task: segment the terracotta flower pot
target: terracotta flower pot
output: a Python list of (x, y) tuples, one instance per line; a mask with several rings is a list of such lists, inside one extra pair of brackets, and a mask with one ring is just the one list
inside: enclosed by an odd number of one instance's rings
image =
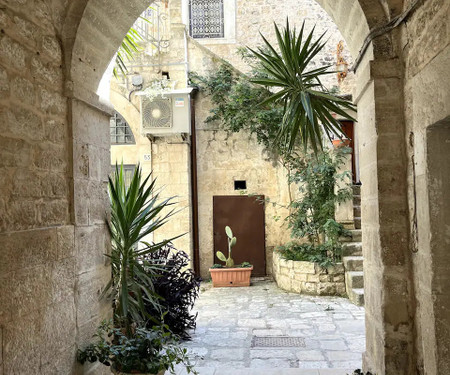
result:
[(242, 268), (209, 268), (214, 287), (239, 287), (250, 286), (250, 279), (253, 266), (252, 267)]
[(332, 140), (332, 143), (335, 148), (346, 147), (348, 147), (350, 145), (350, 141), (349, 139), (345, 139), (341, 140), (342, 139), (335, 139), (337, 140)]

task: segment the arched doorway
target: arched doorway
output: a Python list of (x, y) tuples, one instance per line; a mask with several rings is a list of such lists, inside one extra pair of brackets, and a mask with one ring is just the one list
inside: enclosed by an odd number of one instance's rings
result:
[[(0, 37), (0, 61), (1, 103), (2, 177), (0, 208), (2, 287), (0, 293), (3, 352), (0, 363), (6, 373), (49, 372), (58, 367), (50, 354), (56, 351), (66, 373), (74, 373), (74, 336), (79, 343), (90, 336), (99, 317), (108, 311), (108, 307), (100, 305), (92, 291), (98, 289), (109, 274), (102, 255), (108, 248), (104, 224), (106, 200), (105, 177), (109, 166), (108, 153), (109, 107), (98, 100), (95, 93), (102, 75), (128, 28), (148, 5), (147, 1), (78, 0), (70, 3), (55, 1), (51, 7), (45, 2), (3, 3), (1, 10), (3, 32)], [(447, 136), (445, 121), (450, 112), (448, 63), (450, 54), (445, 26), (450, 14), (448, 2), (359, 1), (355, 0), (342, 2), (319, 0), (321, 4), (339, 26), (357, 62), (357, 88), (355, 98), (362, 132), (361, 149), (362, 210), (364, 233), (367, 323), (366, 368), (379, 373), (443, 373), (450, 368), (448, 336), (448, 280), (442, 273), (447, 261), (438, 251), (448, 248), (447, 235), (439, 245), (431, 241), (427, 225), (432, 214), (432, 232), (442, 234), (449, 229), (437, 219), (443, 211), (432, 183), (422, 184), (420, 180), (433, 181), (432, 173), (440, 159), (431, 154), (441, 135)], [(441, 130), (427, 134), (424, 129), (433, 124)], [(29, 362), (15, 353), (26, 353)], [(406, 19), (410, 23), (407, 29), (403, 23)], [(59, 330), (49, 329), (56, 324)]]

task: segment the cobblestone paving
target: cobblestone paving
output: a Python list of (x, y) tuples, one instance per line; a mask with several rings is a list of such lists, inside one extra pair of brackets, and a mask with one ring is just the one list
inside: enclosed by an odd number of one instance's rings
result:
[[(346, 374), (361, 366), (362, 353), (365, 349), (364, 308), (353, 305), (346, 299), (338, 297), (315, 297), (288, 293), (278, 288), (274, 282), (260, 281), (247, 288), (208, 288), (202, 292), (194, 308), (198, 313), (196, 332), (192, 334), (192, 341), (183, 344), (191, 353), (194, 362), (201, 375), (276, 374), (315, 374)], [(252, 348), (252, 336), (287, 336), (304, 338), (304, 347), (264, 347)], [(310, 369), (305, 372), (298, 369)]]

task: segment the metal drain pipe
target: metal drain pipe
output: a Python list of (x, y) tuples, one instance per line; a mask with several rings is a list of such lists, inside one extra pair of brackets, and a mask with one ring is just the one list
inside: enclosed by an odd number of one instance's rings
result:
[(191, 136), (190, 154), (191, 164), (191, 194), (192, 216), (193, 260), (194, 271), (197, 276), (200, 276), (200, 263), (199, 240), (198, 210), (198, 195), (197, 172), (197, 161), (196, 138), (195, 109), (195, 103), (194, 96), (196, 92), (195, 90), (189, 95), (190, 103), (190, 114)]

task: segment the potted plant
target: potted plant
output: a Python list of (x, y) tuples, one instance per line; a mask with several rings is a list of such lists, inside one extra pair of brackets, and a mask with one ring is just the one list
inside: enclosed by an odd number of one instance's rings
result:
[(216, 254), (219, 260), (225, 262), (225, 266), (216, 263), (209, 271), (210, 271), (214, 287), (232, 287), (249, 286), (251, 274), (253, 267), (250, 263), (244, 261), (241, 265), (235, 266), (232, 257), (232, 247), (236, 245), (237, 241), (236, 237), (233, 236), (233, 232), (229, 226), (225, 226), (225, 232), (227, 236), (228, 244), (228, 258), (221, 251), (217, 251)]
[(78, 361), (83, 364), (88, 361), (92, 363), (98, 362), (111, 367), (111, 372), (116, 375), (136, 374), (145, 375), (162, 375), (167, 371), (174, 375), (175, 371), (175, 364), (185, 363), (187, 373), (197, 374), (190, 364), (187, 354), (187, 350), (178, 346), (177, 341), (171, 333), (163, 326), (156, 326), (149, 330), (144, 328), (135, 327), (131, 334), (125, 334), (123, 329), (115, 328), (111, 321), (104, 321), (99, 327), (95, 336), (97, 341), (78, 352)]
[(332, 143), (334, 147), (334, 148), (349, 147), (350, 145), (350, 139), (343, 137), (342, 139), (340, 138), (334, 139), (333, 138)]

